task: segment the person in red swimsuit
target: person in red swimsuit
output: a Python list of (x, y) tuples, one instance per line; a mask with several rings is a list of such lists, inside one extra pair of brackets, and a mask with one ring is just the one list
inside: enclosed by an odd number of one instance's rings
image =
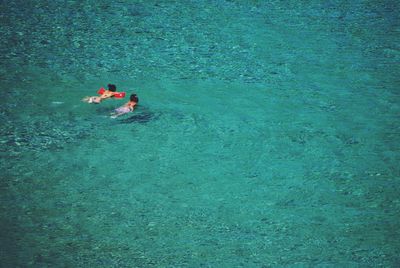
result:
[(82, 99), (83, 102), (98, 104), (105, 99), (113, 97), (116, 93), (116, 86), (112, 84), (108, 84), (108, 90), (106, 90), (99, 96), (88, 96)]

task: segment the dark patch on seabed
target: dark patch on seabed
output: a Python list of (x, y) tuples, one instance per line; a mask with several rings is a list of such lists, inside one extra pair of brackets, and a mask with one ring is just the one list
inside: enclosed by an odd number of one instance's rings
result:
[(137, 114), (124, 119), (122, 119), (121, 118), (120, 123), (124, 124), (139, 123), (146, 123), (150, 122), (154, 115), (150, 113), (144, 113), (140, 114)]
[(133, 115), (129, 114), (119, 120), (119, 123), (123, 124), (140, 123), (142, 123), (141, 124), (150, 122), (154, 120), (156, 120), (160, 117), (160, 113), (151, 111), (148, 107), (138, 106), (133, 113)]

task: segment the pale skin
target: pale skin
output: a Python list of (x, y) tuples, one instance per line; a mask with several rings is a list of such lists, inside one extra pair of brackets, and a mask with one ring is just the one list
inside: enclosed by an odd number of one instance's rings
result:
[(82, 101), (90, 103), (99, 103), (103, 100), (111, 97), (116, 93), (108, 90), (107, 90), (100, 96), (88, 96), (82, 99)]

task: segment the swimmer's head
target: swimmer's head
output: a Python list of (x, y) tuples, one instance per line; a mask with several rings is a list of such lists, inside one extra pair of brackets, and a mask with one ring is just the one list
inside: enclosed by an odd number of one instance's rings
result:
[(112, 84), (108, 84), (108, 90), (112, 92), (116, 92), (116, 88), (117, 90), (116, 85)]
[(139, 100), (136, 94), (131, 94), (130, 99), (130, 101), (138, 103), (139, 101)]

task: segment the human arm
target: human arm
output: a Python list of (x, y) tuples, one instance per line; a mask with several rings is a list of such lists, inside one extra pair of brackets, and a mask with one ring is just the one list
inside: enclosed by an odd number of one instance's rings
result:
[(103, 91), (105, 92), (101, 94), (100, 98), (103, 99), (109, 98), (113, 96), (113, 95), (116, 93), (108, 90), (105, 90), (107, 91)]

